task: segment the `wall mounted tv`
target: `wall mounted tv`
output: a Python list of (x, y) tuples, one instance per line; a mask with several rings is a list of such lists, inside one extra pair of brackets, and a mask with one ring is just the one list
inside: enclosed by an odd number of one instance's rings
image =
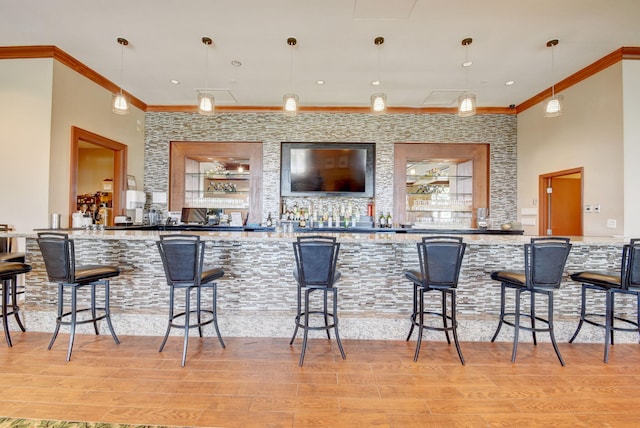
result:
[(374, 197), (375, 159), (375, 143), (318, 143), (284, 142), (281, 145), (281, 196), (341, 196)]

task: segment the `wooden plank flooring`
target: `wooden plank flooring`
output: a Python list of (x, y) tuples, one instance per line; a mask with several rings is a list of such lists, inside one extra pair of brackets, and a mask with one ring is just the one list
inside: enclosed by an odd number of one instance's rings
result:
[(186, 368), (180, 368), (182, 337), (171, 337), (163, 353), (157, 353), (160, 337), (121, 337), (122, 345), (115, 345), (109, 336), (78, 335), (71, 363), (65, 361), (67, 335), (61, 334), (52, 350), (47, 352), (49, 334), (12, 332), (14, 347), (0, 346), (0, 416), (63, 420), (204, 427), (522, 427), (530, 426), (559, 427), (613, 427), (640, 426), (640, 344), (618, 344), (613, 347), (609, 364), (602, 363), (602, 344), (560, 344), (567, 367), (560, 366), (549, 343), (541, 343), (536, 349), (529, 343), (521, 343), (516, 364), (510, 364), (511, 343), (461, 343), (467, 364), (461, 367), (454, 347), (442, 342), (424, 342), (419, 362), (412, 361), (415, 342), (343, 340), (347, 359), (343, 361), (334, 342), (318, 339), (309, 342), (304, 368), (298, 368), (300, 339), (290, 348), (287, 339), (253, 338), (225, 338), (227, 349), (221, 350), (216, 338), (191, 338)]

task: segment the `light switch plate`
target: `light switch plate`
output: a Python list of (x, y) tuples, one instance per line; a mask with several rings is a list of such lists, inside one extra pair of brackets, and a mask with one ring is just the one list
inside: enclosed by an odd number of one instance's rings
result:
[(600, 213), (600, 205), (594, 205), (593, 208), (593, 212), (596, 213)]
[(584, 208), (584, 212), (587, 213), (591, 213), (592, 211), (592, 205), (585, 205)]

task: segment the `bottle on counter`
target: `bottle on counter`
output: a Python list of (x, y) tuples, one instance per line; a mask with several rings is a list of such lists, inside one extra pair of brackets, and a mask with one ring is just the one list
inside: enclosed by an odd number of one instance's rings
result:
[(388, 212), (386, 219), (386, 226), (387, 228), (391, 228), (393, 227), (393, 223), (392, 216), (390, 212)]
[(273, 224), (273, 222), (270, 211), (268, 214), (268, 216), (266, 222), (266, 226), (269, 227), (271, 227)]
[(383, 212), (381, 210), (379, 218), (379, 227), (381, 228), (385, 228), (386, 226), (386, 218)]

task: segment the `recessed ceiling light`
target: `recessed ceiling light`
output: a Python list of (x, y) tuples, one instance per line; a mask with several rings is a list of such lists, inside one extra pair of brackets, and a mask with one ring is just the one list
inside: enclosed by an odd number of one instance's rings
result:
[(505, 85), (510, 86), (515, 84), (515, 81), (514, 80), (510, 80), (506, 82), (505, 81)]
[(325, 81), (323, 80), (316, 80), (316, 84), (319, 85), (324, 85), (325, 83)]
[(463, 67), (468, 67), (472, 65), (474, 63), (471, 61), (467, 61), (463, 63), (462, 64)]
[(171, 78), (170, 83), (176, 85), (180, 84), (180, 81), (176, 79), (172, 79)]
[(232, 62), (231, 60), (231, 65), (235, 66), (233, 67), (238, 67), (242, 66), (242, 63), (241, 62), (237, 60), (233, 60)]
[(375, 80), (371, 82), (371, 85), (376, 86), (380, 85), (381, 82), (379, 80)]

